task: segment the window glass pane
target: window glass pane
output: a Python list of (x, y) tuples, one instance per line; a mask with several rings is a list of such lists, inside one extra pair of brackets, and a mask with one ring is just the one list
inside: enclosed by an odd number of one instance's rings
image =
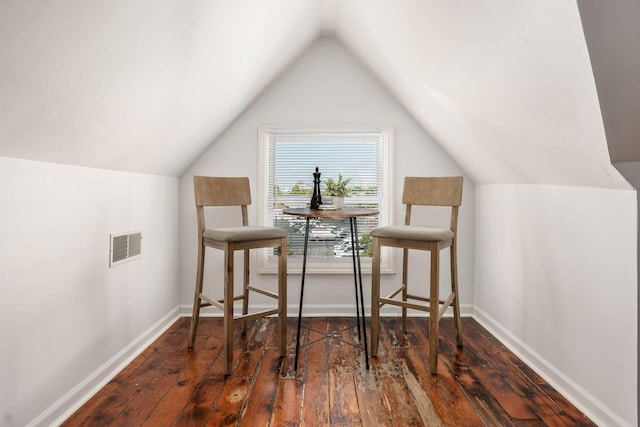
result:
[[(313, 174), (317, 166), (321, 175), (321, 192), (323, 204), (331, 204), (331, 196), (326, 194), (328, 179), (349, 179), (348, 188), (352, 191), (344, 200), (345, 206), (375, 208), (381, 212), (379, 216), (358, 218), (357, 227), (360, 244), (360, 254), (366, 262), (371, 255), (371, 240), (369, 234), (371, 230), (381, 225), (388, 207), (383, 205), (389, 198), (384, 195), (389, 186), (385, 184), (385, 163), (384, 154), (388, 152), (386, 145), (389, 141), (389, 130), (377, 128), (369, 129), (311, 129), (263, 128), (263, 179), (261, 183), (266, 211), (263, 217), (263, 223), (287, 230), (289, 234), (288, 257), (294, 261), (302, 258), (305, 235), (306, 219), (283, 214), (283, 208), (308, 207), (313, 193)], [(328, 260), (334, 265), (341, 262), (351, 265), (353, 245), (348, 219), (310, 219), (309, 243), (307, 256), (310, 262)], [(274, 260), (271, 252), (268, 262)]]

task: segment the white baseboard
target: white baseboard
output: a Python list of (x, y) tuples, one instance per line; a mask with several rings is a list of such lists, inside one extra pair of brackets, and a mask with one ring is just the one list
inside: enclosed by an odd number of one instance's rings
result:
[[(312, 304), (305, 304), (303, 310), (303, 317), (355, 317), (356, 309), (355, 304), (332, 304), (328, 305)], [(201, 310), (200, 317), (221, 317), (223, 312), (213, 307), (206, 307)], [(398, 316), (401, 309), (398, 307), (390, 307), (383, 307), (380, 314), (382, 317), (391, 316)], [(461, 307), (461, 315), (464, 317), (472, 317), (474, 310), (473, 305), (463, 305)], [(192, 313), (192, 305), (180, 305), (180, 315), (183, 317), (191, 317)], [(292, 305), (290, 304), (287, 309), (287, 317), (297, 317), (298, 313), (298, 305)], [(413, 310), (409, 310), (410, 316), (419, 317), (426, 317), (429, 313)], [(256, 311), (273, 308), (273, 306), (252, 305), (252, 309)], [(370, 315), (370, 306), (365, 305), (365, 313), (367, 317)], [(445, 314), (445, 318), (453, 315), (450, 307)]]
[(27, 425), (28, 427), (45, 426), (55, 426), (59, 425), (76, 411), (120, 372), (170, 327), (181, 316), (177, 307), (176, 307), (101, 366), (89, 376), (63, 396), (51, 406)]
[(506, 329), (485, 312), (476, 307), (472, 317), (532, 369), (561, 394), (595, 423), (600, 426), (618, 426), (625, 427), (630, 425), (614, 413), (597, 399), (561, 372), (554, 366)]

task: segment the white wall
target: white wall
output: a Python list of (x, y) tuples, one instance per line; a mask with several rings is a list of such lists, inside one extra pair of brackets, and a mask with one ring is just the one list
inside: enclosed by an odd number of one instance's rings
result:
[(636, 238), (637, 228), (636, 192), (631, 190), (612, 190), (575, 187), (511, 185), (482, 185), (476, 187), (476, 237), (475, 316), (590, 416), (603, 425), (636, 425), (637, 337)]
[[(191, 307), (195, 280), (196, 250), (196, 225), (192, 179), (193, 175), (249, 176), (255, 201), (257, 192), (257, 140), (258, 126), (265, 124), (327, 124), (393, 125), (395, 129), (395, 222), (401, 224), (404, 218), (404, 209), (400, 202), (403, 178), (410, 175), (465, 175), (460, 169), (366, 70), (334, 39), (321, 39), (226, 130), (180, 178), (180, 300), (183, 305)], [(336, 305), (347, 303), (344, 314), (352, 314), (353, 296), (352, 275), (332, 276), (308, 277), (305, 293), (305, 313), (336, 313)], [(470, 309), (473, 299), (474, 183), (466, 178), (460, 220), (459, 269), (462, 305)], [(300, 275), (289, 274), (289, 313), (295, 313), (299, 296)], [(213, 250), (206, 254), (211, 257), (205, 273), (210, 278), (221, 279), (221, 262)], [(448, 256), (443, 254), (443, 282), (448, 283)], [(365, 304), (370, 305), (369, 286), (365, 286)], [(257, 212), (255, 206), (250, 210), (251, 221), (255, 223)], [(275, 276), (266, 276), (259, 279), (275, 284)], [(384, 277), (383, 286), (391, 280), (400, 280), (396, 277)]]
[[(640, 186), (640, 162), (622, 162), (614, 163), (614, 165), (634, 188), (637, 190)], [(640, 233), (638, 236), (637, 265), (640, 265)], [(638, 318), (636, 309), (636, 320), (640, 330), (640, 318)], [(638, 407), (638, 418), (636, 419), (640, 420), (640, 407)], [(638, 212), (640, 212), (640, 200), (637, 200), (638, 204)], [(638, 360), (638, 370), (640, 376), (640, 360)], [(640, 296), (638, 296), (638, 305), (640, 305)], [(640, 377), (638, 382), (640, 386)], [(640, 271), (636, 273), (640, 275)], [(637, 283), (640, 283), (639, 279)], [(637, 396), (640, 396), (639, 392)]]
[[(47, 424), (86, 392), (101, 369), (114, 369), (109, 364), (135, 341), (146, 334), (164, 318), (168, 322), (175, 316), (178, 303), (177, 282), (178, 178), (118, 172), (0, 157), (0, 426), (23, 426), (40, 415), (40, 421)], [(140, 227), (143, 235), (143, 258), (110, 269), (108, 265), (109, 253), (109, 233)]]

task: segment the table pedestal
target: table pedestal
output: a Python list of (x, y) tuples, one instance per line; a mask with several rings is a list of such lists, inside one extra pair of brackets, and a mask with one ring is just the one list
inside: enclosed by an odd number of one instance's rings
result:
[[(301, 284), (296, 342), (296, 351), (294, 369), (298, 370), (298, 363), (299, 349), (312, 344), (326, 338), (333, 338), (357, 348), (363, 348), (365, 352), (366, 369), (369, 369), (368, 346), (365, 322), (365, 317), (359, 242), (357, 224), (357, 217), (375, 215), (379, 211), (371, 209), (349, 209), (334, 211), (327, 211), (304, 209), (285, 209), (283, 213), (306, 217), (305, 234)], [(339, 331), (335, 331), (330, 333), (314, 330), (307, 326), (302, 325), (302, 316), (306, 270), (308, 245), (310, 230), (310, 218), (348, 218), (350, 222), (350, 227), (352, 246), (352, 257), (356, 306), (356, 324)], [(302, 326), (323, 335), (322, 337), (301, 346), (300, 341), (301, 330)], [(339, 333), (357, 326), (359, 344), (344, 340), (339, 337)]]

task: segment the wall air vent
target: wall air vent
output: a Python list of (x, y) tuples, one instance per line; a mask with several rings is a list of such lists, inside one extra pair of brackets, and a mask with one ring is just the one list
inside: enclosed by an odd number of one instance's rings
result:
[(129, 231), (110, 234), (110, 249), (109, 268), (114, 267), (121, 264), (141, 257), (141, 242), (142, 238), (140, 229)]

